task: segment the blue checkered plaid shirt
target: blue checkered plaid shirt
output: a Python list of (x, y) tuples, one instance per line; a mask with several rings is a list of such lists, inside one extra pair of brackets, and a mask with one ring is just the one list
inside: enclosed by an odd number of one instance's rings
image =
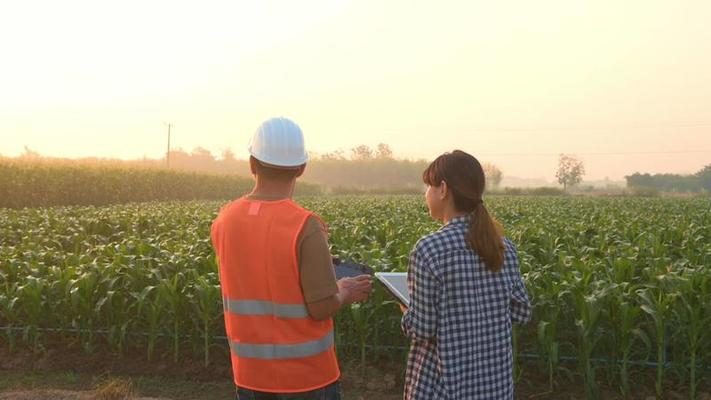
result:
[(512, 370), (512, 322), (525, 323), (531, 318), (531, 307), (525, 287), (521, 279), (516, 249), (508, 239), (504, 239), (505, 249), (504, 263), (500, 272), (492, 274), (470, 247), (466, 238), (470, 216), (461, 216), (453, 219), (440, 230), (420, 239), (411, 253), (408, 279), (410, 306), (402, 319), (402, 328), (411, 342), (406, 371), (404, 396), (405, 400), (436, 399), (463, 400), (483, 399), (502, 400), (514, 398)]

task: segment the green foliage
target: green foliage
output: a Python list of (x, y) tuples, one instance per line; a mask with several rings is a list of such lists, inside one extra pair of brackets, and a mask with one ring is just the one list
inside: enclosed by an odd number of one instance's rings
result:
[[(534, 305), (533, 322), (517, 328), (515, 355), (536, 355), (542, 371), (546, 372), (551, 390), (575, 373), (582, 377), (588, 397), (597, 398), (600, 379), (606, 379), (628, 397), (635, 387), (630, 378), (644, 369), (644, 362), (657, 363), (655, 387), (659, 393), (676, 384), (697, 392), (709, 390), (708, 372), (711, 362), (711, 199), (534, 197), (491, 196), (486, 204), (507, 229), (507, 235), (518, 247), (521, 269)], [(6, 328), (0, 342), (15, 350), (18, 339), (36, 350), (58, 343), (47, 329), (60, 329), (68, 340), (80, 342), (88, 353), (102, 348), (119, 353), (127, 347), (140, 348), (152, 360), (166, 350), (174, 360), (191, 353), (209, 363), (216, 336), (224, 336), (217, 266), (209, 239), (209, 227), (223, 202), (193, 201), (118, 205), (0, 210), (0, 327)], [(439, 228), (429, 217), (422, 198), (417, 196), (304, 197), (299, 202), (320, 214), (328, 224), (332, 253), (340, 258), (365, 263), (380, 271), (406, 271), (409, 252), (419, 238)], [(380, 357), (400, 358), (407, 343), (400, 329), (400, 310), (378, 285), (370, 301), (342, 311), (337, 317), (336, 338), (340, 357), (361, 360)]]

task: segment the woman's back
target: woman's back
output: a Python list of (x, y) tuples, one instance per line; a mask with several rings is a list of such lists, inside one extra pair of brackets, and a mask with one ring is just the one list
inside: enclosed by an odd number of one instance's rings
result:
[(403, 329), (413, 341), (406, 376), (405, 398), (410, 399), (513, 399), (511, 328), (512, 321), (525, 323), (531, 315), (527, 296), (521, 280), (516, 252), (512, 243), (504, 238), (504, 261), (500, 271), (492, 273), (472, 249), (467, 238), (470, 216), (464, 215), (453, 219), (440, 230), (421, 239), (415, 247), (411, 256), (409, 282), (412, 299), (410, 309), (403, 319)]

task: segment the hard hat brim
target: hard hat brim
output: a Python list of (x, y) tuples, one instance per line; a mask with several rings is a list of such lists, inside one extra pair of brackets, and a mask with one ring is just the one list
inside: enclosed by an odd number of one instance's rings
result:
[(250, 154), (262, 165), (266, 167), (277, 169), (292, 170), (297, 169), (306, 164), (308, 160), (306, 156), (304, 161), (297, 164), (289, 165), (282, 165), (285, 163), (278, 164), (266, 161), (262, 159), (253, 153), (250, 148)]

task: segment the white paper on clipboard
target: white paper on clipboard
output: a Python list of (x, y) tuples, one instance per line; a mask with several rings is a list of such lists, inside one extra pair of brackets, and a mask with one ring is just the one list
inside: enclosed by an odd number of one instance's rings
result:
[(397, 298), (397, 300), (407, 307), (409, 307), (409, 293), (407, 283), (407, 273), (401, 272), (376, 272), (375, 276), (386, 288), (389, 292)]

